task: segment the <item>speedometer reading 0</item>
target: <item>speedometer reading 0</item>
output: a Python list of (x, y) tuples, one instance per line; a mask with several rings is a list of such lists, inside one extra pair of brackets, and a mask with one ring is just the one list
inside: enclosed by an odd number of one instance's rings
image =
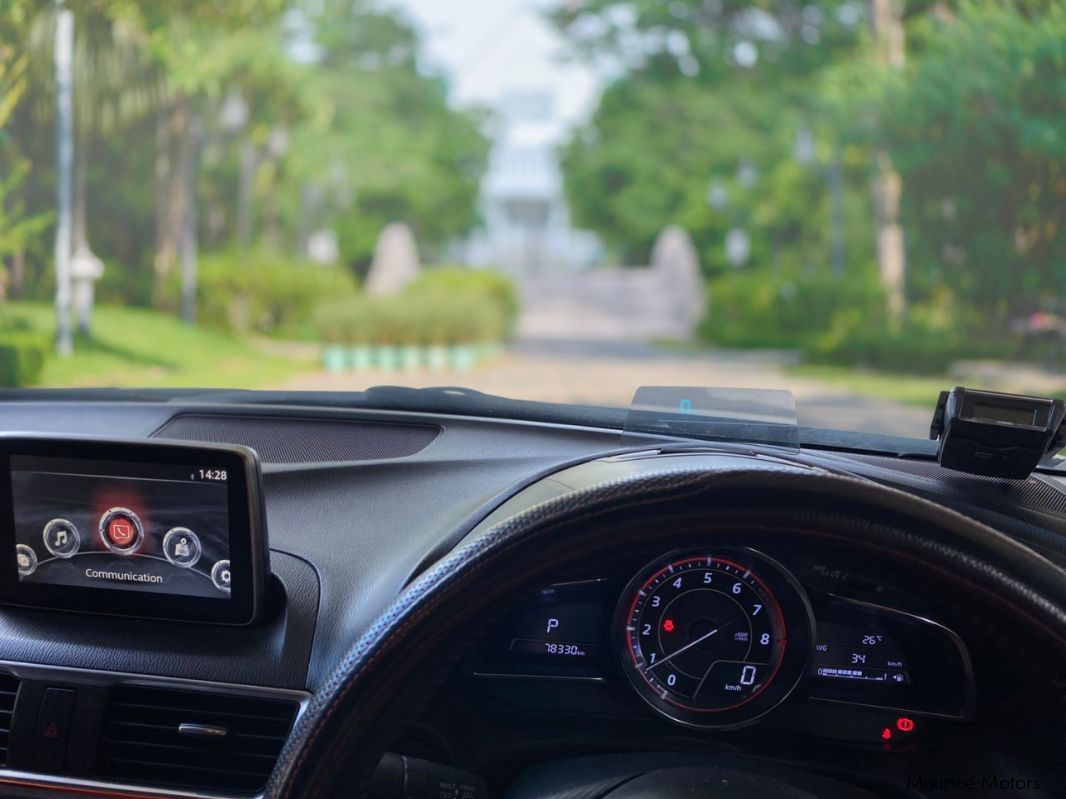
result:
[(651, 565), (631, 582), (621, 601), (617, 621), (623, 646), (623, 664), (631, 681), (648, 703), (671, 719), (691, 726), (726, 727), (747, 723), (778, 703), (792, 689), (801, 674), (810, 650), (810, 610), (803, 592), (779, 566), (748, 549), (715, 553), (682, 553)]

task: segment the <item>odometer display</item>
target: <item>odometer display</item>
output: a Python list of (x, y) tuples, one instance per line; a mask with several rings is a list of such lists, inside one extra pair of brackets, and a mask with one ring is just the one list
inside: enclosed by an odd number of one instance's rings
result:
[[(652, 564), (631, 582), (620, 602), (618, 619), (623, 645), (623, 666), (638, 692), (655, 708), (675, 721), (694, 726), (720, 727), (737, 726), (756, 718), (786, 696), (802, 672), (810, 647), (810, 610), (802, 591), (779, 566), (746, 549), (716, 553), (682, 553)], [(798, 657), (789, 651), (798, 648)]]

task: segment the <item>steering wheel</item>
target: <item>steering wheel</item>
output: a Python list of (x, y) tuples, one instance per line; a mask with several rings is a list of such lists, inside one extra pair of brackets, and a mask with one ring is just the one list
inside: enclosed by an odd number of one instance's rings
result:
[(664, 459), (665, 465), (548, 500), (471, 536), (447, 556), (412, 582), (355, 644), (313, 700), (288, 741), (266, 791), (270, 799), (364, 795), (372, 771), (402, 725), (422, 708), (458, 661), (468, 643), (491, 624), (498, 610), (521, 593), (542, 586), (561, 570), (602, 554), (607, 549), (662, 542), (664, 551), (678, 546), (679, 538), (707, 543), (726, 533), (769, 534), (798, 542), (820, 540), (871, 556), (922, 581), (935, 580), (984, 613), (1001, 614), (1004, 623), (1028, 632), (1050, 658), (1066, 656), (1066, 571), (1002, 534), (951, 510), (882, 485), (851, 477), (774, 461), (744, 460), (743, 465), (686, 463), (681, 459)]

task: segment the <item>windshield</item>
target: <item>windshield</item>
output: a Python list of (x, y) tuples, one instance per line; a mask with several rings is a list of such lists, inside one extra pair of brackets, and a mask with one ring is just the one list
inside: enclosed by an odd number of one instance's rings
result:
[(7, 387), (209, 387), (357, 392), (377, 385), (460, 386), (517, 399), (625, 408), (640, 385), (787, 389), (794, 393), (801, 426), (924, 438), (940, 391), (954, 385), (1051, 396), (1066, 393), (1066, 8), (1057, 0), (267, 0), (155, 2), (6, 0), (0, 6), (0, 385)]

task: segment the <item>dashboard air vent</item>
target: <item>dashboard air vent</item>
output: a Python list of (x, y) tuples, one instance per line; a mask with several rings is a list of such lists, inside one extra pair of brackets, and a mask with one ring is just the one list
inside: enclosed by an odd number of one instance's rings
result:
[(14, 707), (19, 686), (19, 680), (8, 674), (0, 674), (0, 766), (6, 766), (8, 758), (9, 738)]
[(291, 701), (123, 685), (110, 691), (98, 757), (98, 775), (118, 781), (216, 791), (254, 793), (265, 785), (296, 716), (298, 705)]

